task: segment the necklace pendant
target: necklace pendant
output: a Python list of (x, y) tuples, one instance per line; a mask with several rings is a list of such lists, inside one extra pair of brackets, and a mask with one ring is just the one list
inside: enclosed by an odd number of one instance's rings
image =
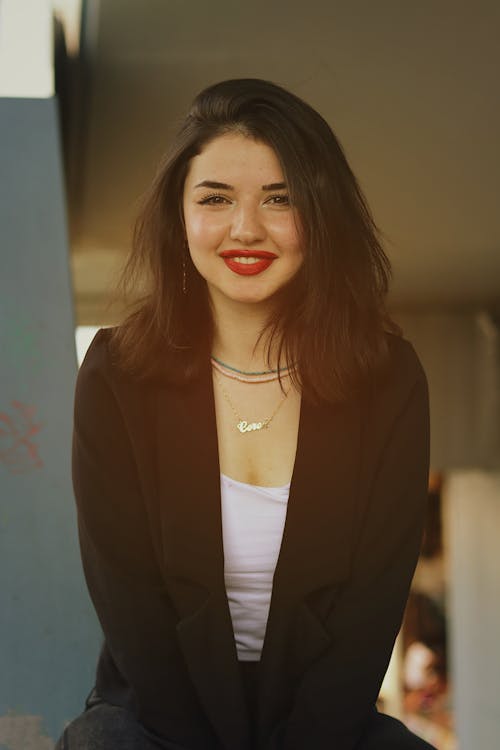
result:
[(243, 434), (244, 433), (261, 430), (266, 426), (266, 422), (256, 422), (250, 423), (245, 420), (240, 420), (237, 425), (237, 429)]

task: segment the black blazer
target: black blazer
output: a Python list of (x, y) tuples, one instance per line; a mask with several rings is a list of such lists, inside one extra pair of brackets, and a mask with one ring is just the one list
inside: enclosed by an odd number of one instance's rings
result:
[[(83, 563), (89, 590), (106, 638), (97, 668), (96, 690), (106, 701), (129, 708), (151, 731), (184, 750), (248, 750), (250, 746), (248, 719), (225, 588), (216, 425), (210, 368), (192, 385), (175, 388), (160, 379), (141, 383), (117, 369), (108, 351), (109, 331), (99, 331), (79, 372), (76, 391), (73, 471)], [(273, 582), (273, 593), (260, 666), (258, 745), (262, 750), (352, 750), (373, 710), (400, 623), (419, 550), (427, 493), (429, 451), (427, 383), (416, 353), (407, 341), (389, 334), (391, 365), (388, 378), (359, 397), (339, 405), (302, 403), (297, 450), (282, 543)]]

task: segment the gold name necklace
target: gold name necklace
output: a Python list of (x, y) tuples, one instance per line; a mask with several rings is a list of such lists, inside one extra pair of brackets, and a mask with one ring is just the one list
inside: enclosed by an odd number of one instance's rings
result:
[(250, 422), (244, 419), (240, 416), (222, 383), (218, 373), (218, 368), (213, 367), (214, 376), (220, 387), (222, 394), (232, 411), (237, 420), (236, 427), (242, 434), (258, 431), (268, 428), (271, 422), (278, 412), (284, 403), (288, 395), (289, 391), (286, 391), (278, 403), (272, 414), (270, 416), (263, 420), (255, 422)]

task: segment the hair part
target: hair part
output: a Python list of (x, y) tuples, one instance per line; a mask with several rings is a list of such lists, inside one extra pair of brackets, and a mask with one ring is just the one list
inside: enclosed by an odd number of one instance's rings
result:
[[(269, 357), (272, 345), (277, 345), (280, 360), (298, 365), (291, 376), (306, 398), (333, 402), (347, 399), (370, 375), (382, 371), (388, 355), (387, 332), (400, 334), (400, 329), (388, 316), (385, 305), (391, 268), (379, 238), (379, 233), (359, 185), (332, 130), (319, 113), (295, 95), (270, 82), (254, 79), (234, 79), (215, 84), (202, 91), (197, 97), (145, 197), (134, 229), (132, 249), (120, 281), (123, 292), (144, 290), (126, 320), (113, 331), (112, 340), (120, 366), (138, 376), (163, 375), (180, 384), (190, 382), (208, 363), (214, 332), (206, 282), (193, 265), (186, 247), (182, 207), (184, 184), (191, 159), (217, 137), (234, 132), (267, 144), (274, 150), (281, 165), (292, 202), (299, 216), (304, 262), (294, 278), (276, 296), (275, 310), (263, 332)], [(188, 293), (183, 295), (183, 275), (187, 273)]]

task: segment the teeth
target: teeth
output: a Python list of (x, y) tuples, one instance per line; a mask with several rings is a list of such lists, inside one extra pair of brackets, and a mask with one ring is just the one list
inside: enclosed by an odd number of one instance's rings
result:
[(262, 260), (263, 259), (255, 257), (249, 256), (237, 256), (239, 257), (235, 257), (231, 258), (231, 260), (244, 264), (254, 264)]

